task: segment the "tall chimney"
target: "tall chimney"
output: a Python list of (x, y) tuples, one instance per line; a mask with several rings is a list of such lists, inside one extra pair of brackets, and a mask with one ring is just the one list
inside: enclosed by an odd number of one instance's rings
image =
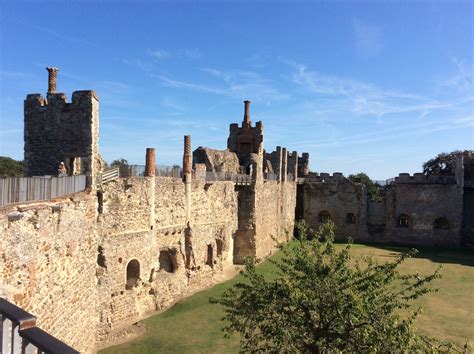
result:
[(155, 176), (155, 149), (153, 148), (147, 148), (146, 151), (146, 156), (145, 175), (147, 177), (151, 177)]
[(244, 120), (243, 122), (249, 126), (250, 126), (251, 122), (250, 121), (250, 116), (249, 112), (250, 108), (250, 100), (245, 100), (244, 103), (245, 107), (244, 116)]
[(184, 138), (184, 146), (183, 167), (183, 175), (190, 174), (192, 173), (192, 169), (191, 150), (191, 139), (190, 135), (185, 135)]
[(57, 71), (58, 73), (59, 69), (58, 68), (50, 67), (46, 67), (46, 69), (48, 72), (48, 94), (52, 94), (56, 93)]

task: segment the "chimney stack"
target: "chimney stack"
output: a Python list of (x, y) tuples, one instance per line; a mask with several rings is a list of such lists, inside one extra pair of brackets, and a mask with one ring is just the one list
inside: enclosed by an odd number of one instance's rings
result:
[(249, 115), (250, 108), (250, 100), (245, 100), (244, 103), (245, 107), (244, 118), (244, 123), (249, 126), (250, 126), (251, 122), (250, 121), (250, 113)]
[(191, 139), (190, 135), (185, 135), (184, 138), (184, 146), (183, 167), (183, 175), (190, 174), (192, 173), (192, 169), (191, 150)]
[(151, 177), (155, 176), (155, 149), (153, 148), (147, 148), (146, 151), (146, 156), (145, 175), (147, 177)]
[(58, 68), (50, 67), (46, 67), (46, 69), (48, 72), (48, 94), (52, 94), (56, 93), (57, 71), (58, 73), (59, 69)]

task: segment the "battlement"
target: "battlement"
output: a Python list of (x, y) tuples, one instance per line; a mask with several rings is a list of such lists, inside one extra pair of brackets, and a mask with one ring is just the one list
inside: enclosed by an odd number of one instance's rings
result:
[(92, 100), (99, 101), (97, 94), (94, 90), (82, 90), (73, 92), (71, 99), (68, 103), (66, 94), (62, 93), (48, 93), (46, 99), (40, 94), (28, 94), (24, 102), (25, 104), (25, 110), (27, 109), (31, 111), (36, 109), (40, 112), (44, 112), (45, 109), (61, 109), (65, 111), (77, 110), (84, 109), (83, 105), (86, 103), (90, 103)]
[(332, 175), (328, 173), (319, 173), (319, 175), (313, 174), (315, 173), (310, 173), (304, 177), (304, 181), (307, 182), (327, 183), (334, 182), (341, 182), (345, 180), (347, 180), (343, 175), (341, 172), (334, 172)]
[(426, 175), (422, 173), (416, 173), (412, 176), (408, 173), (400, 173), (398, 177), (395, 177), (392, 183), (399, 184), (456, 184), (456, 179), (454, 175)]
[(285, 181), (288, 174), (293, 179), (297, 177), (298, 165), (298, 155), (297, 151), (288, 152), (286, 148), (279, 146), (277, 146), (275, 150), (270, 153), (265, 152), (264, 157), (263, 173), (269, 178), (273, 178), (279, 181)]

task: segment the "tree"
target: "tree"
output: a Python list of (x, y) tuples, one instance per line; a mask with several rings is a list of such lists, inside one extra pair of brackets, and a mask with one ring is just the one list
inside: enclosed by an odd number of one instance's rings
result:
[(11, 177), (15, 176), (16, 177), (20, 177), (24, 175), (24, 166), (23, 161), (18, 161), (8, 157), (0, 156), (0, 176), (7, 176)]
[(424, 163), (423, 164), (423, 173), (426, 175), (452, 175), (455, 173), (457, 156), (462, 155), (464, 151), (456, 150), (450, 153), (441, 153)]
[(123, 158), (122, 158), (112, 161), (112, 163), (110, 165), (111, 168), (119, 168), (119, 170), (120, 176), (125, 177), (129, 176), (130, 174), (130, 168), (129, 164), (127, 160)]
[(222, 297), (210, 301), (224, 306), (224, 332), (229, 335), (235, 332), (241, 335), (241, 352), (308, 352), (312, 353), (329, 352), (400, 352), (414, 350), (429, 350), (431, 344), (413, 333), (413, 325), (419, 309), (402, 318), (399, 310), (408, 308), (411, 302), (424, 294), (435, 291), (426, 285), (434, 279), (440, 277), (440, 268), (427, 277), (418, 274), (402, 275), (398, 269), (400, 264), (409, 257), (415, 254), (415, 250), (401, 255), (393, 262), (379, 264), (370, 257), (352, 259), (349, 244), (339, 251), (333, 246), (335, 224), (328, 222), (320, 228), (317, 236), (311, 241), (305, 240), (305, 235), (301, 235), (294, 245), (283, 249), (284, 254), (282, 260), (273, 262), (278, 270), (275, 280), (268, 280), (258, 272), (253, 262), (247, 259), (244, 280), (225, 291)]
[(120, 167), (129, 167), (129, 164), (127, 160), (123, 158), (118, 159), (114, 160), (113, 160), (111, 164), (110, 163), (110, 167), (115, 167), (113, 168)]
[(348, 176), (348, 179), (352, 181), (353, 182), (357, 182), (365, 184), (367, 187), (367, 194), (370, 200), (374, 202), (382, 202), (383, 199), (380, 193), (379, 185), (378, 185), (372, 181), (368, 175), (362, 172), (354, 175), (352, 174)]

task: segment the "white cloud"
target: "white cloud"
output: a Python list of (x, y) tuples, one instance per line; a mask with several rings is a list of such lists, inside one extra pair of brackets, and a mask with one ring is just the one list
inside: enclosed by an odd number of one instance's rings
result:
[(168, 51), (157, 49), (153, 49), (155, 50), (149, 50), (147, 51), (148, 55), (149, 55), (155, 59), (159, 60), (168, 58), (169, 56), (170, 58), (170, 54)]
[(441, 83), (441, 86), (447, 87), (451, 87), (456, 89), (460, 92), (466, 93), (470, 93), (474, 92), (474, 68), (472, 65), (468, 65), (463, 61), (455, 57), (454, 56), (451, 60), (456, 67), (457, 71), (453, 76)]
[(382, 36), (381, 32), (379, 28), (375, 26), (366, 24), (359, 19), (355, 18), (353, 21), (353, 25), (355, 37), (355, 45), (357, 53), (358, 54), (364, 57), (372, 57), (377, 55), (381, 52), (382, 46)]
[(248, 98), (267, 102), (279, 100), (288, 99), (289, 95), (281, 92), (275, 87), (271, 81), (264, 78), (257, 73), (244, 71), (227, 72), (211, 68), (205, 68), (201, 70), (219, 79), (223, 82), (217, 85), (212, 85), (205, 83), (197, 83), (172, 79), (163, 75), (152, 75), (158, 78), (168, 87), (181, 88), (202, 92), (215, 94), (240, 99)]
[(197, 49), (186, 49), (182, 51), (182, 55), (187, 58), (190, 59), (199, 59), (202, 55), (202, 53)]

